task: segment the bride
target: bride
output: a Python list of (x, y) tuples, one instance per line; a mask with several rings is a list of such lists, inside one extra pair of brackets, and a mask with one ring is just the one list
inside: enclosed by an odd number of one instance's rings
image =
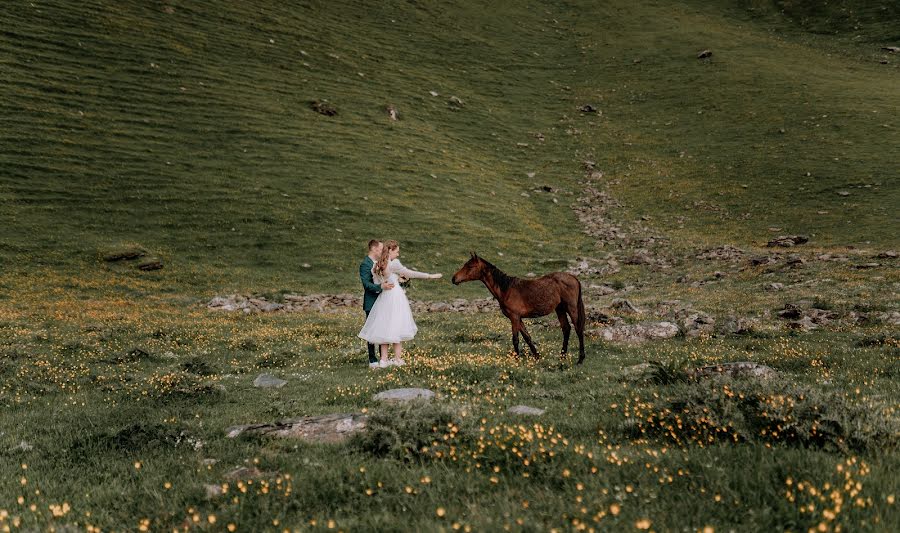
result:
[[(401, 357), (402, 353), (402, 342), (413, 339), (417, 331), (417, 327), (413, 319), (408, 299), (399, 283), (399, 278), (437, 279), (442, 277), (442, 274), (430, 274), (411, 270), (402, 265), (399, 260), (400, 249), (398, 241), (390, 240), (385, 242), (381, 255), (372, 270), (374, 282), (380, 284), (386, 281), (396, 285), (393, 289), (380, 292), (363, 327), (358, 336), (372, 344), (380, 345), (380, 367), (405, 364)], [(391, 361), (388, 356), (388, 344), (393, 346), (394, 357)]]

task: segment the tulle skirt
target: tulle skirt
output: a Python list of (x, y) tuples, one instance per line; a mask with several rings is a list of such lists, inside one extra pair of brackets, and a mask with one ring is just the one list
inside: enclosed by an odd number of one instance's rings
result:
[(398, 284), (392, 289), (380, 293), (370, 312), (364, 325), (358, 336), (372, 344), (388, 344), (407, 341), (413, 339), (418, 330), (414, 321), (409, 303), (404, 291)]

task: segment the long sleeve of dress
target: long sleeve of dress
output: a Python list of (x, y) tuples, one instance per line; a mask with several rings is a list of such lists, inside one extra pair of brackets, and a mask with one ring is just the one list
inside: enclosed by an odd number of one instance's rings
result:
[(375, 283), (373, 278), (373, 274), (371, 268), (367, 268), (365, 261), (360, 266), (360, 278), (365, 290), (375, 293), (381, 293), (382, 289), (380, 285)]
[(408, 268), (402, 265), (397, 258), (390, 263), (391, 272), (395, 273), (402, 277), (409, 279), (417, 278), (420, 279), (430, 279), (432, 274), (416, 271)]

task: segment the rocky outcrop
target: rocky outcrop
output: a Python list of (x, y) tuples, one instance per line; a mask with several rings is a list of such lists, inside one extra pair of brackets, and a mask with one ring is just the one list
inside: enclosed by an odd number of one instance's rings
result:
[(255, 424), (236, 426), (226, 429), (227, 438), (234, 438), (243, 434), (251, 434), (298, 439), (310, 442), (327, 443), (338, 443), (346, 441), (353, 435), (366, 430), (368, 418), (366, 414), (359, 413), (341, 413), (318, 416), (310, 416), (285, 420), (266, 424)]

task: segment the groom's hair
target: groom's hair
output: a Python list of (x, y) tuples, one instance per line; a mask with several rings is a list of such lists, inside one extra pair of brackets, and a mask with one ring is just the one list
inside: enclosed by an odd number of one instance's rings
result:
[(370, 251), (372, 250), (380, 244), (381, 244), (381, 241), (374, 239), (373, 239), (369, 241), (368, 246), (368, 250)]

